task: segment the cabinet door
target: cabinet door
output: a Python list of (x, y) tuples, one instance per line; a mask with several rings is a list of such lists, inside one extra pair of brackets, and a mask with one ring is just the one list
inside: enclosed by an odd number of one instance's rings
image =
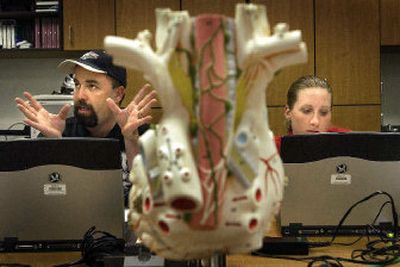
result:
[(115, 5), (114, 0), (63, 0), (64, 44), (64, 50), (78, 50), (101, 49), (103, 48), (103, 40), (106, 35), (115, 35)]
[(288, 24), (290, 30), (294, 30), (298, 29), (302, 31), (303, 40), (306, 44), (308, 53), (308, 62), (304, 64), (285, 68), (277, 74), (267, 89), (267, 102), (268, 106), (284, 106), (286, 103), (286, 96), (287, 90), (292, 82), (301, 76), (308, 74), (314, 74), (314, 25), (313, 0), (301, 0), (301, 5), (299, 0), (252, 0), (251, 3), (266, 5), (267, 14), (271, 30), (278, 22), (284, 22)]
[(379, 1), (373, 0), (315, 0), (316, 20), (315, 18), (316, 38), (316, 73), (319, 77), (327, 78), (333, 88), (333, 98), (334, 104), (339, 105), (380, 104), (380, 66), (379, 13)]
[(274, 135), (286, 135), (287, 133), (287, 121), (284, 116), (284, 109), (283, 105), (278, 107), (268, 107), (268, 116), (270, 129), (271, 129)]
[(381, 0), (380, 2), (381, 32), (381, 45), (400, 45), (400, 0)]
[(202, 1), (196, 0), (182, 0), (182, 10), (187, 10), (192, 17), (202, 14), (220, 14), (225, 15), (230, 17), (234, 17), (235, 13), (235, 8), (237, 3), (245, 3), (245, 1), (235, 0), (200, 0)]
[(352, 105), (350, 106), (334, 106), (332, 114), (332, 124), (339, 127), (348, 128), (354, 131), (380, 131), (381, 126), (380, 117), (381, 113), (381, 109), (380, 105)]
[[(139, 32), (148, 29), (153, 35), (153, 43), (154, 45), (155, 31), (156, 27), (155, 10), (157, 8), (169, 8), (172, 10), (180, 10), (180, 0), (148, 0), (144, 1), (140, 0), (116, 0), (116, 35), (119, 36), (134, 39)], [(128, 70), (128, 83), (126, 92), (126, 96), (121, 106), (126, 106), (132, 99), (139, 89), (144, 85), (145, 81), (142, 73), (132, 70)]]

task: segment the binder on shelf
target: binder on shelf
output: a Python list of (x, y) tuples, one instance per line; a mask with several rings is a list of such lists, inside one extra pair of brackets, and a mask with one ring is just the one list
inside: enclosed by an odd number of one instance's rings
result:
[(57, 31), (57, 18), (51, 18), (51, 26), (52, 30), (51, 43), (51, 48), (57, 48), (57, 43), (56, 39)]
[(3, 35), (1, 29), (0, 30), (0, 49), (4, 48), (3, 47)]
[(14, 48), (16, 47), (15, 36), (16, 38), (15, 31), (15, 25), (9, 25), (10, 37), (10, 48)]
[(11, 48), (11, 32), (10, 25), (6, 24), (8, 25), (5, 25), (6, 39), (6, 48), (9, 49)]
[(36, 17), (35, 20), (35, 34), (34, 32), (35, 46), (33, 47), (37, 48), (41, 48), (41, 39), (40, 18)]
[(60, 40), (60, 26), (59, 19), (55, 19), (56, 21), (56, 37), (55, 35), (56, 41), (56, 48), (60, 48), (61, 47)]
[(47, 18), (47, 30), (48, 34), (47, 41), (47, 48), (53, 48), (52, 39), (53, 32), (51, 31), (53, 31), (52, 26), (52, 18)]
[(3, 50), (4, 49), (8, 49), (15, 48), (15, 24), (16, 24), (15, 20), (0, 20), (1, 41), (1, 42)]
[[(15, 18), (11, 19), (0, 19), (0, 49), (23, 48), (37, 48), (56, 49), (61, 47), (60, 42), (60, 16), (56, 14), (60, 11), (60, 0), (29, 0), (30, 6), (30, 12), (22, 12), (15, 11)], [(32, 12), (36, 13), (32, 16)]]
[(3, 48), (3, 36), (2, 27), (2, 23), (0, 20), (0, 49)]
[(48, 48), (48, 37), (47, 22), (47, 18), (41, 18), (41, 30), (42, 48)]

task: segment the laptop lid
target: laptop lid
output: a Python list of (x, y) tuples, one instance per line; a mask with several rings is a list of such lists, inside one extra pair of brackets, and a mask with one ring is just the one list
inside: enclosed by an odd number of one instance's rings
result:
[(118, 140), (98, 138), (68, 138), (56, 139), (40, 138), (9, 141), (0, 142), (0, 245), (12, 240), (16, 244), (16, 248), (20, 247), (52, 250), (74, 248), (79, 249), (79, 244), (87, 230), (94, 225), (99, 230), (108, 232), (119, 238), (123, 238), (124, 217), (123, 194), (119, 144)]
[[(374, 192), (380, 190), (391, 194), (395, 201), (396, 207), (400, 207), (400, 198), (398, 188), (400, 188), (400, 133), (362, 133), (352, 132), (350, 133), (328, 133), (312, 135), (302, 135), (286, 136), (282, 138), (281, 155), (284, 165), (285, 173), (288, 178), (288, 185), (285, 189), (281, 212), (282, 235), (331, 235), (345, 213), (352, 205)], [(378, 196), (360, 205), (352, 211), (338, 234), (377, 234), (384, 228), (390, 227), (393, 220), (390, 205), (384, 203), (389, 199), (383, 196)], [(373, 229), (366, 227), (365, 225), (372, 224), (383, 204), (384, 206), (374, 225), (380, 226)]]

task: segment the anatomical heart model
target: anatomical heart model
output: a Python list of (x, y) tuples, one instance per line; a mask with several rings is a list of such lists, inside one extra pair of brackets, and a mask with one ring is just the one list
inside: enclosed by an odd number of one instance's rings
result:
[(105, 49), (114, 56), (114, 63), (141, 71), (157, 92), (163, 109), (163, 116), (155, 128), (147, 131), (140, 139), (141, 153), (134, 159), (131, 179), (133, 184), (130, 194), (130, 224), (146, 246), (162, 257), (178, 260), (209, 257), (214, 253), (243, 253), (259, 248), (269, 223), (274, 215), (278, 212), (283, 195), (283, 167), (273, 139), (273, 134), (269, 128), (266, 104), (266, 86), (273, 78), (276, 71), (286, 66), (305, 62), (307, 57), (305, 44), (301, 41), (301, 31), (289, 31), (286, 24), (277, 24), (271, 34), (264, 6), (238, 3), (234, 19), (218, 15), (203, 15), (191, 18), (187, 11), (172, 11), (168, 9), (156, 9), (156, 51), (150, 46), (151, 34), (147, 30), (140, 32), (135, 40), (111, 36), (105, 38)]

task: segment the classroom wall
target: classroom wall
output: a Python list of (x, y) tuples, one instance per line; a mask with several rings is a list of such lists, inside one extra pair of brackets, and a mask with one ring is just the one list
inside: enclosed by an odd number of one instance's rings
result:
[[(57, 69), (57, 65), (65, 58), (29, 58), (31, 59), (15, 58), (7, 59), (1, 58), (0, 63), (0, 129), (7, 129), (13, 124), (17, 122), (22, 122), (23, 116), (16, 107), (14, 99), (18, 96), (21, 97), (24, 91), (28, 91), (34, 94), (51, 94), (54, 90), (59, 91), (65, 75), (58, 70)], [(24, 128), (20, 125), (11, 129), (21, 129)]]

